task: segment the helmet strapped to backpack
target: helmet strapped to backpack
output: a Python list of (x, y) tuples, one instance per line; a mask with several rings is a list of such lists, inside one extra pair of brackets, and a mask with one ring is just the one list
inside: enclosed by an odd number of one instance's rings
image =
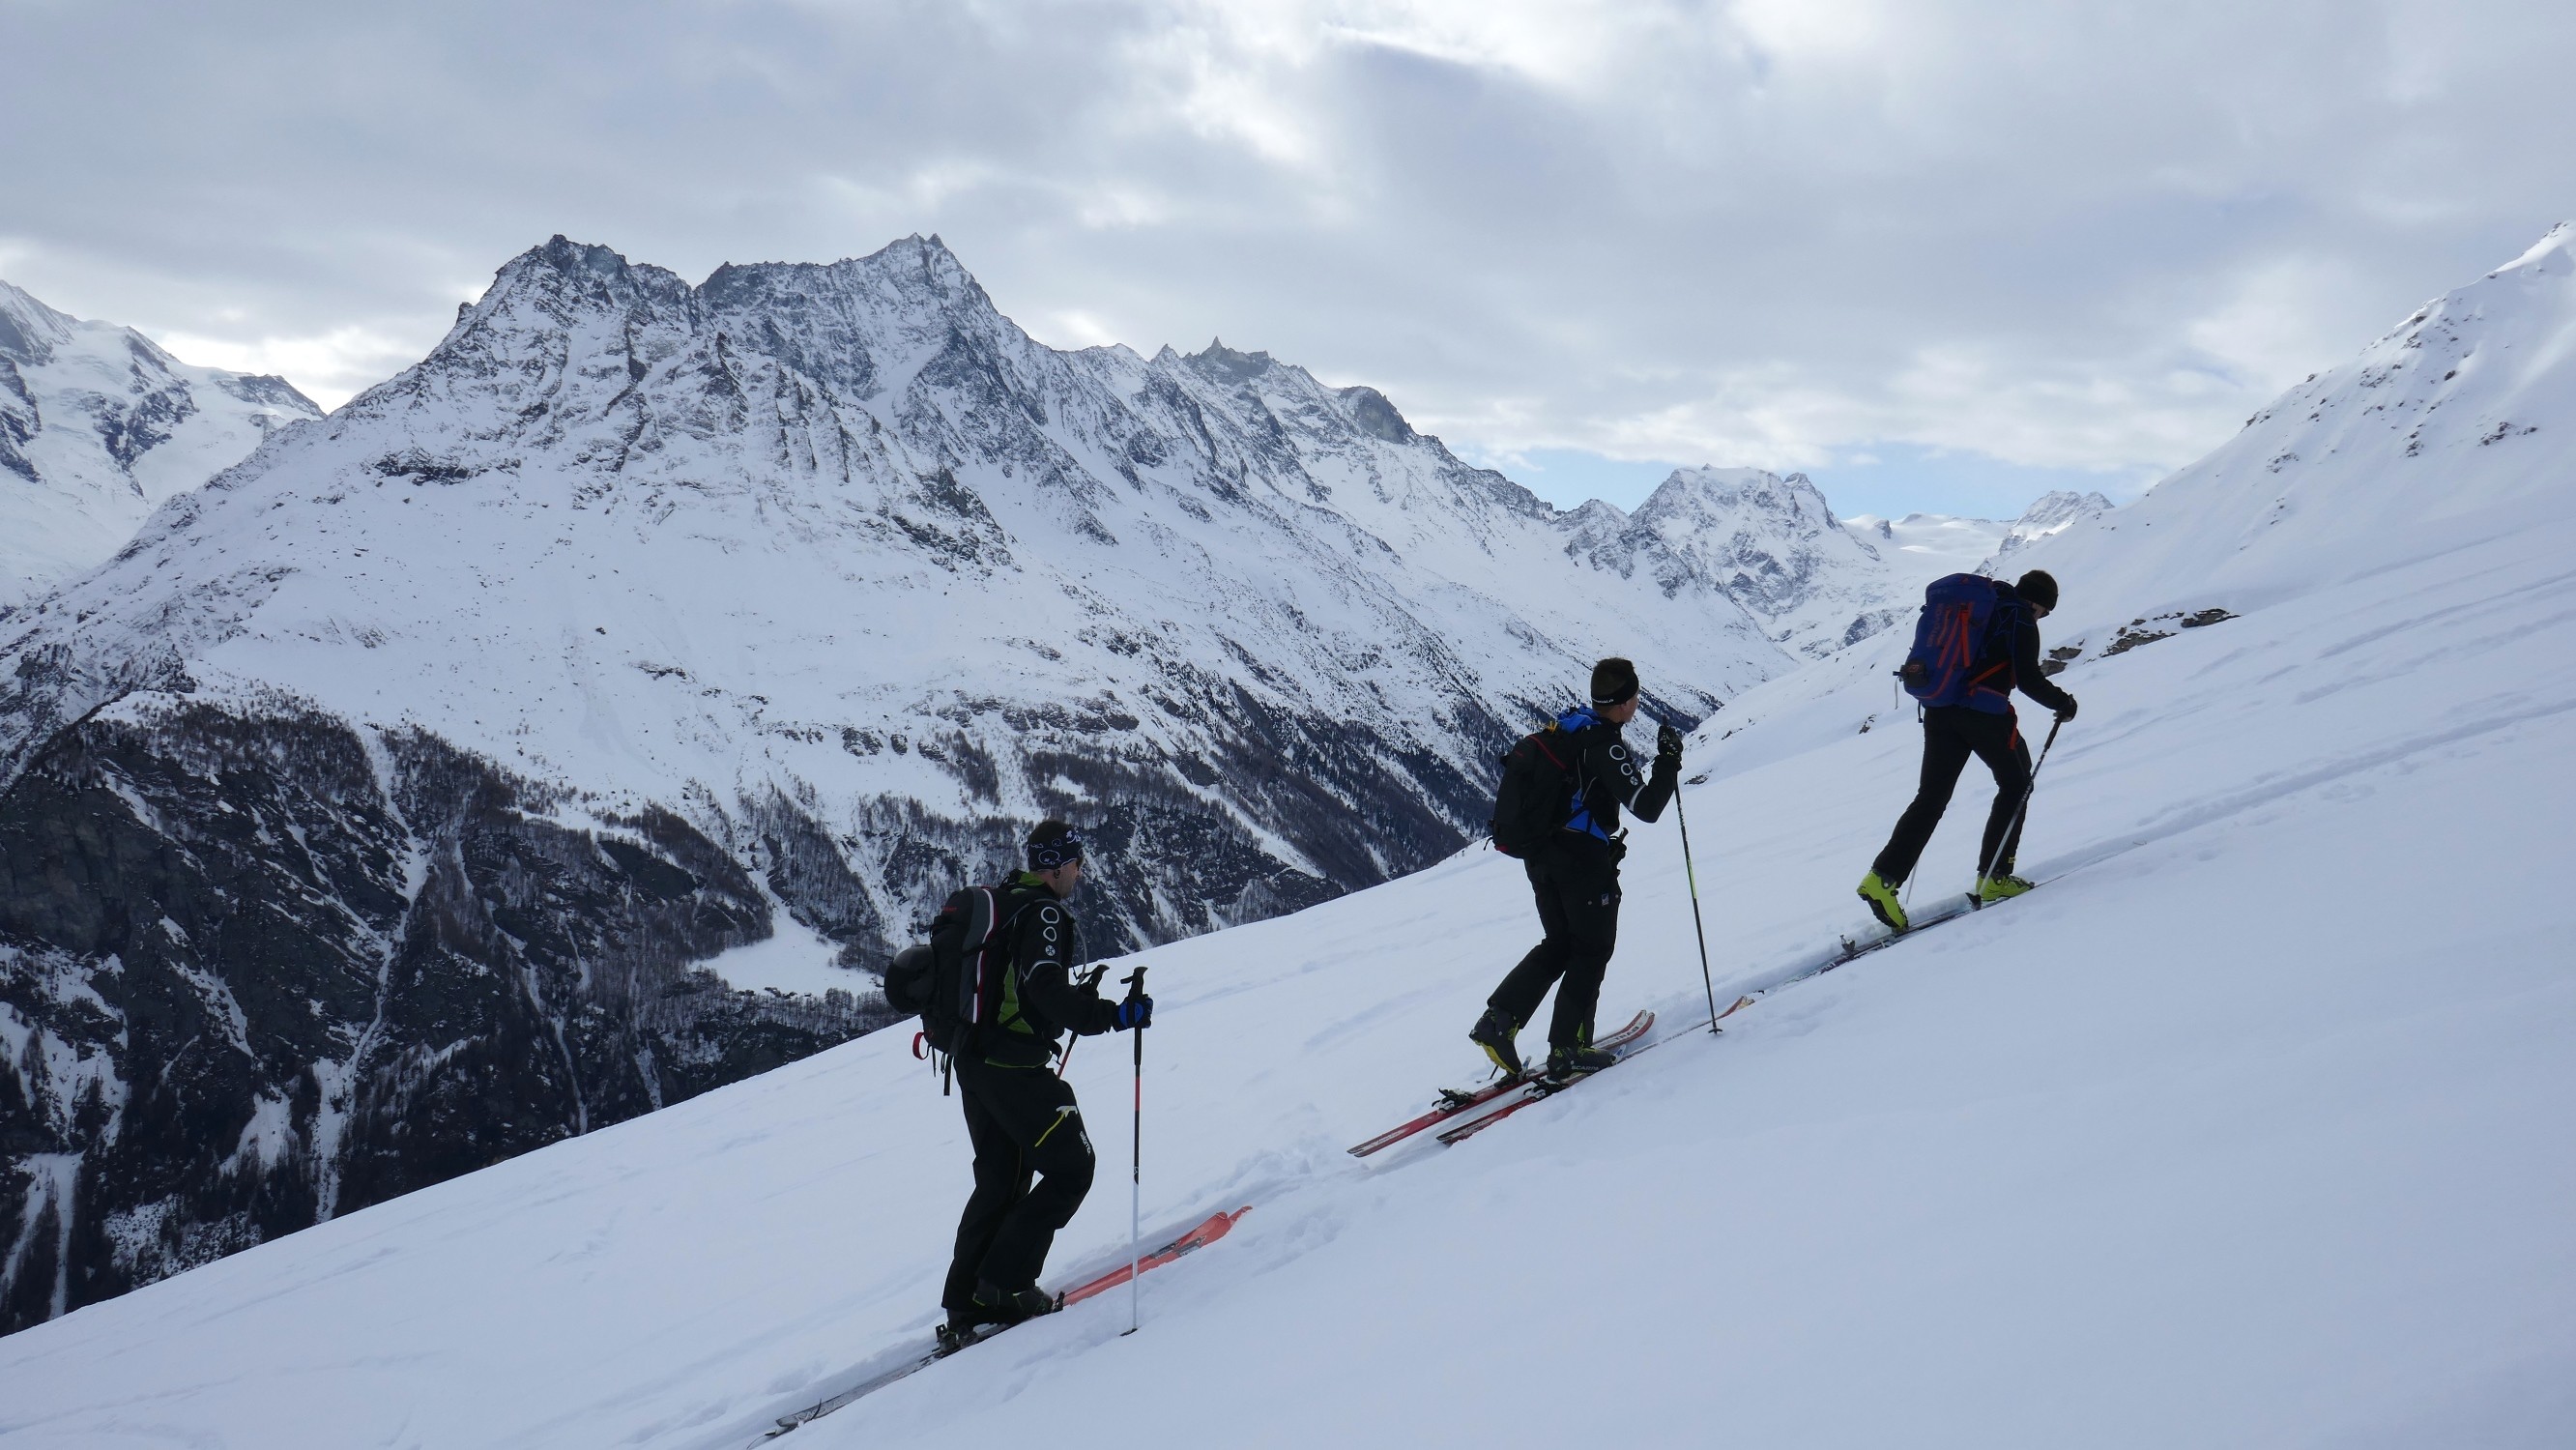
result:
[(1928, 584), (1912, 647), (1898, 674), (1907, 693), (1927, 708), (1970, 703), (1973, 694), (1988, 692), (2008, 700), (2012, 684), (2009, 625), (2022, 604), (1995, 580), (1972, 574), (1952, 574)]

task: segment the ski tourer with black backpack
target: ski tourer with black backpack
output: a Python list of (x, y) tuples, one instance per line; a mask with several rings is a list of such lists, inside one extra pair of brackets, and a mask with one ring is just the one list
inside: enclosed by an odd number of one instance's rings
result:
[(918, 1015), (922, 1025), (916, 1035), (915, 1054), (933, 1055), (940, 1065), (945, 1095), (954, 1055), (965, 1048), (971, 1031), (987, 1019), (995, 996), (995, 965), (991, 960), (999, 929), (997, 888), (976, 885), (953, 892), (932, 922), (927, 942), (905, 948), (893, 960), (884, 976), (884, 992), (893, 1010)]

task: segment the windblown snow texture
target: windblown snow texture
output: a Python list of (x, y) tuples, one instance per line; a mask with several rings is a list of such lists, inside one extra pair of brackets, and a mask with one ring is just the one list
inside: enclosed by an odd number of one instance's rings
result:
[(1645, 660), (1653, 709), (1688, 724), (1791, 662), (1701, 564), (1655, 536), (1596, 560), (1575, 517), (1453, 457), (1368, 387), (1330, 387), (1257, 351), (1052, 351), (1021, 333), (935, 238), (832, 265), (723, 266), (700, 285), (560, 237), (511, 261), (425, 361), (162, 508), (115, 561), (8, 619), (0, 643), (0, 1009), (19, 1072), (1, 1075), (0, 1323), (23, 1325), (322, 1217), (695, 1093), (882, 1021), (862, 972), (847, 999), (740, 992), (695, 968), (791, 918), (859, 965), (879, 961), (950, 888), (1009, 864), (1018, 835), (1047, 812), (1080, 819), (1097, 847), (1086, 941), (1129, 948), (1296, 908), (1438, 860), (1483, 824), (1496, 752), (1577, 688), (1599, 654)]
[(0, 282), (0, 610), (25, 604), (59, 582), (103, 562), (123, 546), (154, 505), (239, 461), (270, 433), (322, 414), (284, 379), (185, 365), (133, 329), (68, 317), (6, 282)]
[[(1866, 917), (1851, 890), (1915, 782), (1917, 735), (1888, 711), (1889, 638), (1746, 691), (1692, 741), (1687, 807), (1718, 998), (1767, 993), (1708, 1036), (1685, 865), (1671, 820), (1636, 828), (1604, 1016), (1650, 1007), (1679, 1031), (1655, 1050), (1454, 1150), (1423, 1142), (1360, 1162), (1343, 1150), (1480, 1072), (1464, 1033), (1493, 982), (1536, 935), (1519, 866), (1481, 850), (1296, 914), (1154, 949), (1142, 1192), (1149, 1227), (1258, 1204), (1224, 1243), (1146, 1279), (1134, 1337), (1118, 1296), (1033, 1323), (795, 1433), (802, 1446), (1548, 1444), (1614, 1438), (1639, 1444), (2036, 1450), (2194, 1445), (2555, 1450), (2576, 1418), (2576, 1154), (2576, 982), (2551, 904), (2575, 868), (2576, 506), (2567, 478), (2576, 286), (2559, 243), (2442, 302), (2126, 510), (2028, 547), (2065, 585), (2051, 640), (2174, 611), (2233, 615), (2117, 654), (2084, 652), (2061, 680), (2085, 701), (2043, 776), (2022, 858), (2043, 890), (1792, 987)], [(127, 1444), (735, 1447), (927, 1337), (968, 1168), (963, 1121), (888, 1033), (369, 1210), (0, 1341), (0, 1436), (35, 1449)], [(1056, 1270), (1075, 1278), (1127, 1253), (1128, 1195), (1098, 1190), (1057, 1241)], [(1970, 780), (1923, 863), (1924, 892), (1966, 887), (1986, 792)], [(1121, 1158), (1128, 1058), (1086, 1048), (1067, 1071)]]

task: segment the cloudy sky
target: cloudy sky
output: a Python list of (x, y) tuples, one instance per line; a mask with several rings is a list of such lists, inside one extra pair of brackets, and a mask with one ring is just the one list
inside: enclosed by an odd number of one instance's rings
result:
[(0, 0), (0, 274), (68, 312), (138, 325), (190, 360), (281, 373), (329, 404), (419, 358), (504, 259), (558, 231), (699, 277), (726, 260), (833, 260), (914, 232), (942, 234), (1010, 315), (1047, 343), (1262, 347), (1333, 382), (1379, 385), (1420, 425), (1554, 498), (1635, 501), (1673, 461), (1808, 469), (1841, 510), (2012, 513), (2043, 488), (2073, 484), (2125, 495), (2215, 445), (2282, 387), (2350, 355), (2425, 299), (2510, 258), (2576, 208), (2576, 6), (2494, 0), (2006, 4), (1975, 0), (1737, 0), (1733, 3), (1289, 0), (345, 4)]

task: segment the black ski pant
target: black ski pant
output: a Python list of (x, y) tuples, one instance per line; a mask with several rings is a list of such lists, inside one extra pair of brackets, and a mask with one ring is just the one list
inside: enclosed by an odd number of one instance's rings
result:
[(1068, 1222), (1086, 1196), (1094, 1175), (1095, 1157), (1070, 1086), (1046, 1067), (999, 1066), (971, 1053), (955, 1059), (955, 1075), (974, 1156), (974, 1187), (961, 1217), (952, 1264), (943, 1289), (943, 1308), (967, 1309), (979, 1279), (1009, 1292), (1034, 1286), (1056, 1233)]
[(2023, 815), (2022, 806), (2031, 782), (2032, 763), (2026, 741), (2019, 734), (2015, 716), (1946, 705), (1923, 710), (1924, 748), (1918, 790), (1872, 867), (1887, 884), (1900, 884), (1911, 874), (1945, 810), (1963, 768), (1972, 754), (1990, 768), (1998, 788), (1981, 841), (1979, 863), (1992, 863), (1988, 875), (2008, 875), (2015, 863)]
[(1589, 838), (1569, 838), (1536, 848), (1525, 862), (1544, 934), (1542, 940), (1510, 972), (1489, 998), (1489, 1006), (1502, 1011), (1515, 1025), (1529, 1022), (1552, 985), (1557, 990), (1548, 1040), (1552, 1049), (1589, 1043), (1603, 976), (1615, 949), (1620, 890), (1617, 867), (1625, 848)]

